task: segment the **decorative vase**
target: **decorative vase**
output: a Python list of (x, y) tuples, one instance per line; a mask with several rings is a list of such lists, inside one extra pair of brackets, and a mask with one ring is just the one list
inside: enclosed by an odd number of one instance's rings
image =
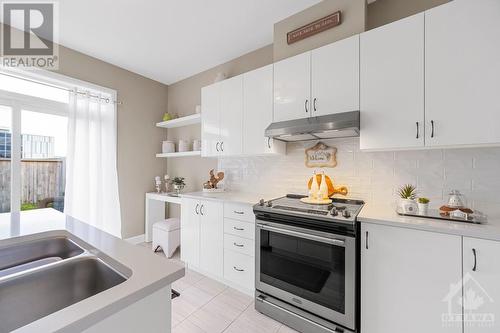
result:
[(177, 195), (179, 195), (181, 191), (182, 191), (185, 186), (184, 184), (173, 184), (174, 189)]
[(419, 215), (428, 215), (429, 204), (427, 203), (418, 203), (418, 211)]
[(418, 206), (416, 202), (414, 200), (410, 199), (405, 199), (401, 198), (399, 201), (399, 205), (400, 211), (404, 214), (416, 214), (418, 210)]

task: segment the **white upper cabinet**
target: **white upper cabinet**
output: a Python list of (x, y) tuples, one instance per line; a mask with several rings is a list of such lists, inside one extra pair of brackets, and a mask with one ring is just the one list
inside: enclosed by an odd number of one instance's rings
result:
[(235, 155), (242, 154), (242, 132), (243, 110), (243, 76), (240, 75), (223, 81), (220, 84), (220, 111), (219, 116), (220, 138), (220, 146), (219, 148), (222, 155)]
[(425, 32), (426, 42), (425, 58), (426, 62), (426, 98), (427, 146), (441, 146), (500, 143), (500, 0), (456, 0), (449, 3), (432, 9), (426, 12)]
[(312, 103), (311, 108), (312, 116), (318, 116), (336, 113), (359, 110), (359, 35), (354, 36), (322, 47), (312, 51), (311, 56)]
[(500, 242), (464, 237), (463, 242), (463, 271), (464, 275), (463, 284), (463, 291), (467, 300), (473, 301), (481, 298), (481, 305), (476, 309), (470, 307), (464, 311), (477, 316), (489, 316), (484, 318), (494, 319), (493, 322), (485, 322), (483, 326), (480, 322), (464, 325), (464, 333), (487, 333), (500, 332), (500, 305), (497, 300), (500, 300), (500, 289), (497, 284), (500, 280), (500, 262), (498, 259), (500, 252)]
[(274, 122), (304, 118), (309, 117), (311, 108), (310, 92), (311, 72), (311, 53), (307, 52), (293, 57), (282, 60), (274, 64)]
[(424, 147), (424, 12), (381, 27), (361, 34), (360, 39), (360, 51), (361, 85), (360, 108), (361, 114), (360, 149), (390, 149)]
[[(416, 230), (372, 224), (362, 224), (361, 267), (361, 333), (420, 333), (425, 332), (462, 333), (461, 322), (454, 323), (448, 328), (442, 321), (442, 316), (448, 313), (447, 303), (443, 300), (450, 290), (450, 284), (460, 284), (462, 274), (461, 237)], [(460, 286), (456, 292), (460, 294)]]
[(243, 79), (243, 153), (250, 155), (257, 155), (273, 153), (283, 153), (285, 148), (285, 143), (271, 139), (264, 136), (265, 130), (272, 122), (273, 114), (273, 65), (269, 65), (244, 74)]
[(220, 137), (219, 111), (220, 107), (220, 82), (212, 85), (202, 88), (201, 92), (202, 108), (202, 136), (201, 134), (202, 142), (202, 156), (208, 157), (209, 156), (215, 156), (219, 155)]

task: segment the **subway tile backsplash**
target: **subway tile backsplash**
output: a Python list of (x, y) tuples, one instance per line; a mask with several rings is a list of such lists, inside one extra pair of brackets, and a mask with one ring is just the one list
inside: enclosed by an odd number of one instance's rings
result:
[[(359, 151), (359, 138), (327, 140), (322, 141), (337, 148), (337, 167), (323, 170), (333, 178), (335, 186), (346, 185), (349, 189), (349, 197), (362, 199), (373, 204), (395, 203), (397, 190), (402, 184), (411, 183), (417, 186), (419, 195), (427, 197), (431, 200), (431, 207), (437, 208), (446, 201), (450, 190), (458, 189), (466, 196), (469, 206), (482, 211), (493, 218), (500, 218), (500, 148), (495, 147), (487, 148), (448, 149), (383, 152), (367, 152)], [(305, 150), (317, 142), (288, 143), (286, 156), (230, 157), (219, 158), (218, 168), (226, 173), (225, 185), (226, 189), (261, 194), (266, 197), (271, 196), (278, 196), (288, 193), (306, 193), (306, 183), (314, 169), (306, 168), (304, 162)]]

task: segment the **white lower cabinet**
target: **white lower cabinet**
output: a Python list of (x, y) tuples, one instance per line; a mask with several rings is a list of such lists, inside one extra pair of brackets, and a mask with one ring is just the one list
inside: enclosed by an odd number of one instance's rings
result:
[(465, 320), (464, 333), (500, 332), (500, 262), (499, 258), (500, 254), (500, 242), (487, 240), (463, 237), (463, 271), (464, 275), (463, 284), (463, 291), (466, 305), (464, 309)]
[[(409, 333), (436, 332), (462, 333), (462, 326), (460, 322), (447, 327), (441, 319), (448, 313), (448, 306), (444, 299), (450, 293), (450, 284), (460, 284), (462, 274), (461, 237), (416, 230), (372, 224), (362, 224), (361, 259), (361, 333)], [(459, 286), (457, 297), (461, 296)]]
[(253, 293), (254, 288), (255, 262), (254, 256), (255, 248), (255, 219), (251, 205), (211, 200), (200, 200), (192, 198), (182, 198), (181, 209), (181, 258), (189, 267), (238, 289), (247, 293)]
[(181, 212), (181, 259), (190, 266), (201, 269), (202, 271), (210, 274), (215, 277), (223, 275), (223, 204), (216, 201), (200, 200), (188, 198), (183, 198)]
[(242, 287), (246, 290), (253, 290), (254, 286), (255, 276), (255, 260), (253, 257), (235, 252), (230, 250), (224, 250), (224, 278), (234, 284)]

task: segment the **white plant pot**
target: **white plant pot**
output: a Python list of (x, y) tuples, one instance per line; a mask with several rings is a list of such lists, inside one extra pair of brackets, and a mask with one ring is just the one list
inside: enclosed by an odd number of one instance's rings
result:
[(428, 203), (418, 203), (418, 213), (421, 215), (428, 215), (429, 205)]
[(400, 199), (399, 202), (399, 207), (400, 211), (404, 214), (416, 214), (418, 210), (418, 208), (417, 204), (414, 200), (410, 199)]

